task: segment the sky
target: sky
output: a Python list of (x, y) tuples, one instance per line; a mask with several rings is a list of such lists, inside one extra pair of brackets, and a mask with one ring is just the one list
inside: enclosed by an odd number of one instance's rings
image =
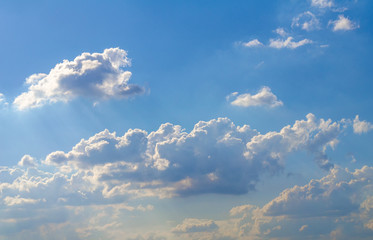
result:
[(228, 239), (373, 239), (373, 110), (373, 70), (371, 58), (373, 54), (373, 1), (366, 0), (170, 1), (95, 1), (2, 0), (0, 6), (0, 239), (113, 240)]

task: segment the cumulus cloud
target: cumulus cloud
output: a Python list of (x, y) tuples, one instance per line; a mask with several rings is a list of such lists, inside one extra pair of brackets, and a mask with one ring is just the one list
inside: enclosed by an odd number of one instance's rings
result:
[(309, 31), (316, 30), (320, 28), (320, 23), (316, 16), (312, 13), (309, 11), (307, 11), (293, 18), (291, 26), (294, 28), (294, 27), (298, 27), (304, 30)]
[[(159, 129), (151, 133), (138, 129), (130, 129), (122, 137), (106, 130), (96, 134), (87, 140), (83, 139), (68, 152), (57, 151), (49, 154), (43, 162), (56, 167), (57, 172), (48, 172), (40, 170), (44, 165), (24, 170), (3, 169), (0, 177), (6, 178), (0, 186), (0, 191), (6, 196), (30, 199), (46, 199), (45, 205), (55, 203), (79, 205), (124, 200), (129, 198), (185, 196), (208, 193), (242, 194), (253, 190), (261, 175), (266, 172), (273, 173), (279, 172), (283, 169), (286, 156), (292, 152), (301, 150), (313, 153), (316, 163), (322, 168), (327, 169), (333, 166), (329, 161), (325, 153), (328, 146), (334, 147), (338, 141), (337, 139), (343, 128), (340, 123), (329, 120), (318, 119), (310, 113), (305, 120), (296, 121), (292, 126), (286, 126), (278, 132), (259, 133), (247, 125), (237, 126), (226, 117), (197, 123), (191, 132), (187, 132), (179, 126), (168, 123), (161, 125)], [(27, 155), (20, 161), (20, 166), (35, 166), (33, 158)]]
[(320, 8), (329, 8), (333, 6), (334, 4), (332, 0), (311, 0), (311, 6), (317, 7)]
[(357, 23), (356, 23), (347, 18), (342, 15), (339, 15), (337, 20), (332, 21), (331, 19), (328, 24), (328, 25), (332, 25), (332, 30), (335, 31), (348, 31), (353, 30), (360, 27), (359, 26)]
[(19, 110), (40, 107), (48, 103), (63, 102), (67, 102), (78, 97), (86, 97), (95, 101), (113, 98), (125, 98), (143, 93), (143, 88), (137, 85), (129, 84), (131, 72), (122, 69), (130, 65), (130, 61), (127, 57), (127, 52), (118, 48), (111, 48), (103, 50), (103, 53), (84, 53), (77, 57), (72, 61), (65, 60), (52, 68), (48, 74), (42, 73), (33, 74), (25, 80), (28, 87), (28, 91), (23, 93), (16, 98), (13, 103)]
[(293, 41), (293, 37), (289, 37), (286, 39), (270, 39), (270, 42), (269, 47), (274, 48), (280, 49), (283, 48), (295, 49), (302, 46), (313, 43), (312, 42), (312, 41), (308, 39), (304, 39), (297, 42), (295, 41)]
[(256, 47), (263, 46), (263, 44), (257, 39), (255, 39), (248, 42), (244, 43), (243, 42), (243, 46), (248, 47)]
[(36, 166), (34, 158), (29, 155), (24, 155), (20, 161), (18, 163), (19, 166), (24, 167), (34, 167)]
[(353, 129), (354, 133), (358, 134), (367, 133), (369, 131), (373, 129), (373, 124), (372, 124), (369, 122), (362, 120), (364, 121), (360, 121), (358, 116), (357, 114), (353, 122)]
[(239, 94), (235, 92), (228, 96), (227, 99), (233, 105), (242, 107), (261, 106), (275, 107), (284, 105), (283, 104), (283, 102), (277, 99), (277, 96), (272, 93), (270, 88), (268, 87), (262, 87), (257, 94), (253, 95), (252, 95), (248, 93), (243, 94)]
[[(100, 132), (87, 139), (83, 139), (68, 152), (57, 151), (50, 154), (37, 166), (32, 157), (27, 155), (19, 162), (20, 168), (0, 167), (0, 212), (2, 216), (1, 225), (6, 229), (25, 230), (25, 226), (35, 229), (49, 224), (64, 225), (71, 217), (82, 218), (82, 214), (91, 219), (88, 225), (78, 231), (72, 222), (70, 227), (83, 236), (99, 231), (106, 231), (98, 226), (110, 224), (116, 229), (120, 228), (120, 214), (126, 211), (151, 211), (154, 206), (147, 204), (140, 204), (135, 200), (140, 199), (183, 197), (205, 193), (226, 194), (243, 194), (253, 190), (264, 174), (281, 173), (284, 168), (287, 155), (296, 151), (307, 151), (313, 155), (317, 164), (325, 170), (333, 167), (325, 153), (327, 147), (335, 147), (346, 121), (334, 122), (330, 120), (318, 119), (312, 114), (308, 114), (306, 119), (296, 121), (293, 125), (285, 126), (281, 130), (261, 134), (247, 125), (237, 126), (229, 119), (222, 118), (198, 122), (189, 133), (180, 126), (167, 123), (162, 125), (155, 131), (149, 133), (139, 129), (130, 129), (121, 136), (107, 130)], [(193, 234), (205, 233), (206, 238), (219, 239), (214, 235), (231, 227), (222, 225), (219, 221), (199, 220), (188, 220), (175, 228), (174, 232)], [(265, 219), (286, 214), (268, 204), (265, 211), (253, 206), (248, 206), (232, 209), (231, 216), (235, 217), (246, 211), (248, 216), (260, 215)], [(283, 231), (277, 225), (270, 226), (268, 234)], [(50, 216), (51, 210), (60, 212), (57, 219)], [(96, 214), (100, 215), (95, 223), (90, 223)], [(98, 219), (110, 219), (105, 224)], [(332, 205), (326, 210), (335, 211)], [(299, 233), (299, 228), (308, 223), (304, 223), (296, 228)], [(246, 227), (238, 227), (245, 233)], [(340, 204), (348, 202), (341, 198)], [(342, 205), (349, 212), (348, 205)], [(321, 213), (315, 210), (314, 214)], [(103, 211), (106, 217), (102, 218)]]

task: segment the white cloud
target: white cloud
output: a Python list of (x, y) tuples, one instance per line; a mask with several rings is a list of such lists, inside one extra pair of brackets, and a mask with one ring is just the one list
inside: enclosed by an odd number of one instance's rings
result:
[(32, 75), (26, 79), (26, 84), (29, 85), (28, 91), (21, 94), (14, 100), (14, 104), (19, 110), (40, 107), (48, 103), (61, 102), (67, 102), (78, 97), (86, 97), (96, 101), (112, 98), (126, 98), (143, 92), (143, 88), (137, 85), (128, 84), (132, 72), (122, 70), (122, 68), (130, 65), (130, 61), (127, 57), (127, 52), (118, 48), (111, 48), (105, 49), (103, 53), (84, 53), (77, 57), (72, 61), (65, 60), (61, 63), (57, 64), (48, 74), (40, 73)]
[(14, 197), (12, 197), (8, 196), (4, 198), (4, 201), (5, 205), (10, 206), (19, 205), (30, 204), (34, 204), (39, 202), (43, 200), (39, 199), (23, 198), (22, 198), (18, 195)]
[(366, 133), (371, 130), (373, 129), (373, 124), (369, 123), (371, 122), (364, 121), (360, 121), (358, 116), (357, 114), (353, 122), (353, 129), (354, 133), (359, 134)]
[[(287, 154), (296, 151), (307, 151), (313, 155), (317, 164), (325, 170), (333, 167), (325, 153), (327, 146), (335, 147), (338, 137), (342, 130), (341, 123), (318, 119), (309, 113), (306, 120), (297, 121), (291, 126), (286, 126), (280, 131), (261, 134), (247, 126), (235, 126), (233, 122), (226, 118), (213, 119), (207, 122), (202, 121), (196, 124), (191, 132), (185, 132), (179, 125), (164, 124), (156, 131), (150, 133), (137, 129), (130, 129), (122, 137), (106, 130), (96, 134), (87, 140), (83, 139), (68, 152), (56, 151), (47, 156), (44, 163), (56, 166), (59, 171), (51, 173), (32, 168), (14, 175), (10, 169), (4, 169), (0, 176), (4, 176), (4, 184), (0, 184), (0, 191), (13, 197), (18, 195), (22, 198), (45, 198), (48, 203), (74, 204), (75, 205), (115, 201), (121, 199), (150, 197), (167, 198), (174, 196), (184, 196), (208, 193), (240, 194), (252, 191), (264, 172), (277, 173), (283, 169)], [(32, 165), (31, 157), (26, 155), (20, 165)], [(47, 192), (49, 196), (41, 196)]]
[(283, 37), (287, 35), (287, 32), (282, 28), (277, 28), (275, 31), (276, 33)]
[(333, 6), (334, 4), (332, 0), (311, 0), (311, 5), (315, 7), (324, 8), (329, 8)]
[(270, 39), (270, 42), (269, 47), (280, 49), (283, 48), (295, 49), (301, 46), (312, 43), (312, 41), (308, 39), (304, 39), (297, 42), (293, 41), (293, 37), (289, 37), (285, 40), (286, 39)]
[(346, 31), (353, 30), (360, 27), (359, 26), (357, 23), (356, 23), (347, 18), (342, 15), (339, 15), (337, 20), (333, 21), (329, 21), (328, 25), (332, 25), (333, 27), (333, 31)]
[(248, 47), (256, 47), (263, 46), (263, 44), (257, 39), (255, 39), (248, 42), (244, 43), (243, 42), (243, 46)]
[(312, 13), (309, 11), (307, 11), (293, 18), (291, 26), (294, 27), (299, 27), (304, 30), (309, 31), (320, 29), (320, 23), (316, 16)]
[(36, 166), (34, 158), (29, 155), (24, 155), (20, 161), (19, 160), (18, 165), (24, 167), (22, 166), (27, 167), (34, 167)]
[(214, 231), (218, 229), (218, 227), (214, 221), (205, 219), (196, 219), (191, 218), (187, 219), (184, 219), (183, 223), (176, 226), (172, 231), (172, 232), (177, 233), (186, 233), (203, 232), (207, 232)]
[(277, 99), (277, 96), (272, 93), (270, 88), (268, 87), (262, 87), (257, 94), (253, 95), (252, 95), (248, 93), (242, 94), (238, 94), (237, 92), (233, 93), (227, 97), (227, 100), (233, 105), (242, 107), (261, 106), (275, 107), (284, 105), (283, 104), (283, 102)]
[(4, 94), (0, 93), (0, 106), (8, 106), (8, 102), (7, 102), (5, 97)]

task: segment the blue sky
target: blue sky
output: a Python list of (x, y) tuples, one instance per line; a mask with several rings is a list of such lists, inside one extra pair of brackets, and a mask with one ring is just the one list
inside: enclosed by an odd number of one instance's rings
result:
[(262, 1), (35, 1), (0, 1), (0, 123), (0, 215), (0, 239), (81, 239), (352, 239), (370, 239), (373, 235), (373, 173), (371, 144), (373, 140), (372, 83), (373, 69), (371, 65), (373, 34), (372, 2), (367, 0), (270, 0)]

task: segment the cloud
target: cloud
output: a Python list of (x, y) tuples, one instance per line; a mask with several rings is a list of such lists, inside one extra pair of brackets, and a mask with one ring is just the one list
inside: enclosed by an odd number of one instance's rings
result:
[(283, 48), (295, 49), (304, 45), (313, 43), (312, 42), (312, 41), (308, 39), (304, 39), (297, 42), (293, 41), (293, 37), (288, 37), (286, 40), (282, 39), (270, 39), (270, 42), (269, 47), (274, 48), (280, 49)]
[(4, 94), (0, 93), (0, 107), (3, 106), (4, 107), (9, 105), (8, 102), (7, 102), (5, 97)]
[(331, 19), (328, 24), (333, 26), (332, 30), (335, 31), (348, 31), (353, 30), (359, 28), (359, 26), (357, 23), (353, 22), (349, 19), (343, 16), (344, 15), (339, 15), (337, 20), (332, 21)]
[[(46, 199), (45, 205), (56, 203), (74, 205), (107, 203), (134, 198), (154, 197), (163, 198), (211, 193), (243, 194), (253, 190), (261, 175), (268, 172), (273, 174), (282, 171), (287, 154), (297, 151), (307, 151), (313, 155), (317, 164), (324, 169), (333, 167), (325, 153), (327, 147), (335, 147), (338, 137), (343, 129), (340, 123), (329, 120), (317, 119), (313, 114), (308, 114), (305, 120), (296, 121), (292, 126), (286, 126), (278, 132), (259, 133), (246, 125), (237, 127), (230, 119), (222, 118), (198, 122), (189, 133), (179, 126), (168, 123), (161, 125), (159, 129), (150, 133), (137, 129), (129, 129), (122, 137), (106, 130), (96, 134), (87, 140), (83, 139), (68, 152), (57, 151), (50, 153), (38, 168), (27, 168), (27, 170), (18, 170), (4, 169), (0, 177), (4, 176), (4, 184), (0, 184), (0, 189), (6, 196), (37, 199)], [(20, 166), (32, 165), (32, 157), (26, 155), (21, 161)], [(57, 171), (47, 172), (39, 169), (47, 167), (43, 164), (55, 166)]]
[(322, 8), (329, 8), (333, 6), (334, 4), (332, 0), (311, 0), (311, 6)]
[(113, 98), (125, 98), (145, 92), (142, 87), (128, 83), (131, 76), (131, 72), (122, 70), (122, 68), (130, 65), (130, 61), (127, 57), (127, 52), (118, 48), (111, 48), (103, 50), (103, 53), (84, 53), (77, 57), (72, 61), (65, 60), (52, 68), (48, 74), (40, 73), (32, 75), (26, 79), (26, 85), (28, 85), (28, 91), (21, 94), (14, 100), (13, 104), (20, 110), (40, 107), (48, 103), (63, 102), (67, 102), (78, 97), (85, 97), (97, 101)]
[[(338, 167), (332, 169), (328, 175), (320, 179), (310, 181), (307, 185), (301, 186), (296, 186), (285, 190), (277, 197), (265, 205), (261, 210), (264, 216), (268, 216), (271, 222), (282, 225), (284, 230), (289, 230), (293, 224), (301, 225), (299, 232), (305, 233), (304, 237), (314, 237), (318, 234), (323, 234), (328, 235), (337, 229), (350, 229), (343, 234), (355, 235), (357, 239), (369, 228), (369, 221), (373, 215), (372, 194), (373, 167), (364, 166), (363, 168), (352, 171)], [(323, 226), (319, 224), (330, 223)], [(305, 224), (308, 229), (304, 229)], [(293, 233), (289, 232), (290, 236)], [(355, 231), (360, 228), (357, 232)]]
[(230, 103), (233, 105), (242, 107), (261, 106), (275, 107), (282, 106), (283, 102), (277, 99), (277, 96), (272, 93), (270, 88), (268, 87), (262, 87), (257, 94), (253, 95), (252, 95), (248, 93), (244, 94), (238, 94), (237, 92), (233, 93), (227, 97), (227, 100), (231, 101)]
[(8, 196), (4, 198), (4, 201), (5, 205), (10, 206), (18, 205), (33, 204), (37, 203), (41, 201), (41, 199), (22, 198), (21, 198), (18, 194), (17, 196), (13, 197)]
[(299, 230), (301, 232), (305, 230), (308, 226), (309, 225), (304, 225), (300, 227)]
[(205, 219), (196, 219), (190, 218), (188, 219), (184, 219), (183, 223), (176, 226), (172, 231), (174, 233), (186, 233), (203, 232), (207, 232), (214, 231), (218, 229), (218, 227), (214, 221)]
[[(325, 153), (328, 147), (335, 147), (338, 138), (348, 121), (334, 122), (330, 120), (318, 119), (312, 114), (308, 114), (304, 120), (300, 120), (277, 131), (261, 134), (247, 125), (237, 126), (229, 119), (222, 118), (198, 122), (189, 133), (180, 126), (167, 123), (150, 133), (139, 129), (130, 129), (121, 136), (107, 130), (98, 133), (87, 139), (83, 139), (67, 152), (57, 151), (50, 154), (37, 166), (31, 156), (25, 155), (19, 163), (20, 167), (0, 167), (0, 215), (2, 215), (0, 232), (6, 236), (5, 229), (23, 233), (43, 228), (51, 229), (50, 225), (62, 231), (68, 231), (86, 238), (92, 234), (107, 232), (107, 228), (119, 229), (123, 226), (120, 220), (122, 214), (129, 211), (143, 212), (152, 210), (153, 206), (148, 203), (139, 204), (138, 200), (183, 197), (209, 193), (222, 194), (243, 194), (253, 190), (265, 174), (277, 174), (283, 171), (288, 154), (298, 151), (307, 151), (313, 155), (317, 164), (325, 170), (333, 167)], [(231, 225), (222, 225), (221, 221), (197, 220), (189, 220), (174, 228), (174, 233), (204, 234), (206, 239), (218, 239), (218, 232), (229, 230)], [(266, 211), (254, 206), (236, 207), (229, 213), (235, 218), (244, 212), (248, 218), (254, 216), (266, 219), (284, 216), (290, 216), (291, 212), (283, 212), (268, 203)], [(269, 235), (284, 230), (285, 226), (275, 224), (267, 228)], [(249, 224), (246, 220), (242, 220), (245, 226), (237, 226), (244, 235)], [(345, 210), (349, 211), (349, 205), (343, 205)], [(59, 216), (50, 216), (55, 210)], [(339, 204), (347, 203), (342, 197)], [(83, 227), (76, 223), (87, 222)], [(313, 225), (303, 222), (296, 231), (303, 225)], [(299, 209), (298, 216), (303, 212)], [(333, 210), (333, 206), (326, 206)], [(321, 213), (314, 210), (314, 214)], [(233, 237), (224, 239), (238, 239)]]
[(309, 31), (320, 29), (320, 23), (316, 16), (312, 13), (309, 11), (307, 11), (293, 18), (291, 26), (294, 28), (295, 27), (299, 27), (304, 30)]
[(255, 39), (248, 42), (244, 43), (243, 42), (243, 46), (248, 47), (256, 47), (263, 46), (263, 44), (257, 39)]
[(359, 134), (366, 133), (371, 130), (373, 129), (373, 124), (369, 123), (371, 122), (364, 121), (360, 121), (358, 116), (357, 114), (353, 122), (353, 129), (354, 133)]
[[(373, 215), (373, 197), (372, 193), (373, 187), (373, 167), (364, 166), (360, 169), (356, 169), (352, 171), (338, 167), (331, 169), (326, 176), (320, 179), (314, 179), (304, 186), (294, 186), (284, 190), (276, 197), (262, 207), (255, 206), (251, 204), (234, 207), (230, 210), (230, 217), (224, 220), (209, 220), (215, 222), (218, 227), (212, 240), (225, 237), (232, 239), (330, 239), (334, 237), (339, 237), (336, 239), (369, 239), (372, 235), (373, 223), (372, 219)], [(193, 236), (198, 240), (198, 235)]]
[(35, 167), (36, 165), (34, 159), (34, 158), (29, 155), (24, 155), (20, 161), (18, 163), (19, 166), (24, 167)]
[(283, 37), (287, 35), (287, 32), (282, 28), (277, 28), (275, 31), (276, 33)]

